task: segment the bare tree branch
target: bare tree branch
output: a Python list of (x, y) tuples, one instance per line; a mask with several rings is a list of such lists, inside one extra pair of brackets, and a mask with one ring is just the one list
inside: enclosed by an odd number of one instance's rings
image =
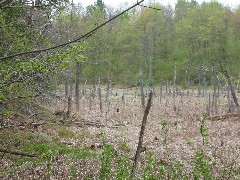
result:
[(139, 5), (142, 7), (148, 8), (156, 10), (162, 10), (160, 8), (150, 7), (151, 6)]
[[(0, 9), (14, 8), (30, 8), (28, 7), (35, 8), (40, 8), (45, 7), (49, 7), (52, 5), (40, 5), (28, 6), (24, 5), (26, 6), (5, 6)], [(1, 3), (1, 2), (0, 1), (0, 3)]]

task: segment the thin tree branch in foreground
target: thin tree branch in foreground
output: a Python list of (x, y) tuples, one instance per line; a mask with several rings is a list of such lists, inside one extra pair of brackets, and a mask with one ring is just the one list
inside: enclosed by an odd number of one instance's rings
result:
[(149, 8), (155, 10), (162, 10), (160, 8), (150, 7), (151, 6), (139, 5), (142, 7)]
[(120, 13), (116, 15), (110, 19), (101, 24), (92, 30), (85, 34), (72, 40), (58, 45), (52, 46), (53, 47), (38, 50), (28, 51), (15, 54), (4, 57), (1, 57), (0, 60), (1, 61), (15, 57), (24, 55), (29, 54), (31, 54), (43, 52), (54, 49), (62, 47), (76, 42), (83, 41), (83, 39), (86, 39), (91, 36), (99, 29), (108, 23), (120, 16), (126, 12), (137, 6), (145, 0), (140, 0), (142, 1), (138, 2), (132, 6), (128, 8)]

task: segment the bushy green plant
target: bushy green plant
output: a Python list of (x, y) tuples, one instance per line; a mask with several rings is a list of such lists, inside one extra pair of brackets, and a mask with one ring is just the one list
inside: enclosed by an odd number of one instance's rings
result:
[(59, 136), (68, 138), (72, 138), (75, 137), (75, 133), (72, 131), (66, 128), (63, 129), (59, 131)]
[(143, 179), (156, 179), (155, 175), (156, 171), (155, 173), (156, 167), (155, 169), (156, 164), (156, 160), (154, 156), (151, 154), (147, 156), (146, 159), (146, 167), (142, 170), (142, 174), (141, 175)]
[(168, 120), (164, 119), (161, 121), (161, 124), (164, 138), (163, 136), (164, 140), (163, 138), (163, 146), (164, 146), (166, 151), (167, 151), (168, 145), (167, 139), (168, 133), (168, 126), (167, 128), (168, 124)]
[(131, 149), (129, 147), (126, 142), (127, 141), (123, 141), (119, 143), (119, 145), (120, 149), (126, 152), (130, 152)]
[[(196, 152), (194, 162), (195, 166), (194, 167), (193, 173), (194, 175), (194, 179), (212, 179), (211, 174), (211, 169), (210, 160), (205, 153), (203, 148), (202, 152)], [(206, 115), (205, 113), (204, 116), (201, 121), (200, 127), (200, 131), (203, 141), (203, 147), (209, 144), (209, 140), (208, 136), (209, 137), (207, 129), (205, 125)]]
[(100, 170), (99, 179), (111, 179), (111, 178), (113, 174), (112, 164), (115, 153), (114, 149), (112, 148), (113, 147), (107, 144), (104, 144), (103, 149), (103, 151), (101, 155), (100, 156), (101, 162), (101, 166)]
[(194, 164), (195, 164), (193, 172), (194, 176), (194, 179), (208, 179), (208, 180), (212, 179), (210, 171), (211, 171), (210, 166), (210, 161), (208, 157), (203, 153), (201, 152), (197, 152), (195, 156)]
[(124, 179), (128, 179), (130, 178), (131, 170), (131, 163), (130, 159), (127, 155), (123, 155), (118, 157), (117, 158), (117, 179), (120, 180)]
[(77, 176), (77, 170), (74, 165), (71, 165), (70, 168), (71, 173), (72, 177), (72, 179), (76, 178)]

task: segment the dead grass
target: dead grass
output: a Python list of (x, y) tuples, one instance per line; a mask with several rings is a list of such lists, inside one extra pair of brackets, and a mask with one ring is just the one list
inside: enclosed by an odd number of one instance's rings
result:
[[(203, 150), (203, 139), (200, 133), (200, 128), (201, 120), (206, 112), (208, 95), (200, 97), (194, 96), (185, 96), (181, 99), (180, 95), (176, 99), (176, 111), (174, 111), (173, 104), (173, 99), (172, 95), (165, 95), (160, 102), (160, 98), (155, 96), (153, 101), (153, 105), (150, 113), (148, 119), (146, 131), (144, 139), (144, 146), (146, 146), (146, 153), (154, 153), (159, 159), (163, 158), (165, 151), (168, 151), (172, 158), (175, 158), (181, 161), (186, 171), (191, 170), (194, 156), (197, 152)], [(130, 94), (124, 98), (124, 103), (122, 100), (122, 92), (115, 94), (120, 90), (113, 90), (112, 96), (111, 96), (109, 101), (108, 110), (105, 101), (104, 112), (101, 114), (99, 110), (98, 99), (94, 99), (92, 111), (89, 111), (89, 97), (86, 95), (81, 98), (81, 108), (80, 115), (82, 119), (89, 121), (101, 121), (106, 127), (99, 128), (92, 126), (87, 129), (93, 134), (97, 134), (104, 130), (108, 142), (117, 149), (120, 142), (125, 142), (131, 151), (130, 152), (130, 157), (134, 155), (137, 145), (141, 122), (143, 115), (143, 111), (140, 105), (140, 96), (135, 96), (135, 90), (130, 90)], [(228, 166), (233, 159), (238, 164), (240, 164), (240, 122), (235, 118), (219, 121), (206, 121), (206, 125), (209, 137), (209, 145), (204, 150), (209, 153), (210, 158), (214, 159), (218, 158), (219, 166)], [(218, 114), (222, 114), (227, 113), (227, 108), (226, 99), (222, 97), (221, 103), (218, 108)], [(168, 131), (166, 135), (164, 135), (161, 124), (162, 119), (168, 120)], [(167, 136), (168, 142), (168, 149), (164, 149), (163, 140), (164, 136)], [(113, 126), (119, 124), (123, 124), (118, 128), (112, 128)]]
[[(176, 111), (174, 111), (172, 95), (164, 95), (161, 99), (157, 96), (154, 97), (152, 107), (148, 119), (144, 139), (144, 150), (141, 161), (149, 154), (155, 155), (158, 161), (166, 162), (172, 160), (176, 160), (180, 162), (186, 174), (192, 172), (194, 164), (194, 158), (197, 152), (204, 151), (210, 159), (210, 162), (215, 162), (215, 167), (221, 167), (222, 170), (212, 169), (212, 173), (218, 177), (224, 177), (225, 170), (233, 163), (240, 165), (240, 123), (236, 118), (226, 119), (223, 121), (211, 121), (207, 120), (205, 124), (208, 134), (209, 144), (203, 146), (203, 138), (200, 132), (201, 121), (206, 111), (208, 96), (199, 97), (195, 96), (185, 96), (176, 98)], [(143, 110), (140, 104), (140, 97), (137, 89), (130, 89), (122, 102), (122, 96), (127, 90), (113, 89), (109, 98), (109, 102), (105, 102), (105, 94), (103, 91), (103, 113), (100, 112), (99, 105), (99, 100), (97, 94), (92, 101), (92, 106), (90, 111), (90, 94), (81, 95), (80, 104), (80, 113), (75, 113), (74, 105), (70, 120), (65, 118), (56, 116), (51, 125), (39, 126), (38, 131), (43, 132), (52, 137), (59, 138), (61, 144), (81, 150), (95, 148), (101, 149), (103, 141), (106, 142), (119, 152), (123, 151), (133, 158), (137, 146), (139, 133), (143, 114)], [(99, 159), (95, 158), (88, 158), (78, 161), (74, 158), (67, 156), (61, 155), (54, 155), (51, 161), (51, 166), (45, 163), (36, 166), (32, 164), (28, 166), (23, 164), (23, 169), (17, 172), (14, 176), (25, 177), (29, 176), (46, 178), (50, 177), (56, 179), (62, 178), (67, 179), (76, 172), (76, 179), (83, 179), (89, 177), (96, 177), (99, 171)], [(56, 110), (62, 110), (66, 111), (67, 107), (65, 100), (57, 98), (53, 98), (47, 102), (40, 102), (52, 112)], [(218, 108), (219, 115), (227, 112), (226, 101), (222, 96), (221, 104)], [(6, 158), (0, 162), (3, 167), (12, 165), (13, 161)], [(162, 120), (167, 120), (167, 131), (163, 131)], [(91, 122), (91, 126), (84, 125), (82, 128), (83, 122)], [(103, 127), (94, 126), (94, 123), (102, 123)], [(30, 168), (24, 173), (25, 166)], [(33, 172), (36, 167), (39, 171)], [(188, 178), (193, 179), (192, 174)], [(51, 173), (46, 175), (46, 171)], [(102, 135), (100, 134), (104, 134), (104, 140)], [(51, 170), (47, 169), (51, 167)]]

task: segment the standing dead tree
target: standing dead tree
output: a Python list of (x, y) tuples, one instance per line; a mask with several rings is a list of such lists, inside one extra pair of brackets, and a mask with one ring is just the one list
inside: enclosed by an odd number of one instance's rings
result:
[(68, 102), (67, 107), (67, 113), (66, 114), (67, 118), (70, 118), (71, 114), (72, 106), (72, 99), (70, 95), (69, 94), (68, 99), (67, 104)]
[(109, 103), (110, 105), (109, 98), (110, 84), (111, 80), (110, 79), (110, 64), (109, 62), (108, 69), (108, 75), (107, 84), (106, 97), (107, 111), (109, 114)]
[(98, 89), (99, 103), (100, 112), (102, 113), (103, 111), (102, 102), (102, 98), (101, 89), (99, 85)]
[(151, 107), (152, 101), (153, 92), (151, 91), (150, 90), (148, 101), (147, 106), (145, 110), (142, 122), (140, 134), (138, 144), (137, 150), (135, 155), (133, 167), (131, 176), (134, 177), (136, 169), (137, 169), (138, 162), (140, 157), (140, 155), (142, 148), (144, 133), (146, 125), (147, 119), (147, 117), (149, 113)]
[(141, 93), (141, 105), (144, 109), (145, 107), (145, 99), (144, 95), (143, 82), (142, 68), (141, 66), (140, 69), (140, 79)]
[(80, 107), (80, 103), (79, 100), (80, 102), (79, 98), (80, 98), (79, 94), (80, 88), (79, 90), (80, 82), (80, 74), (81, 64), (82, 63), (78, 62), (76, 64), (76, 80), (75, 84), (76, 82), (75, 89), (75, 94), (76, 108), (76, 109), (79, 114)]
[(222, 72), (224, 73), (224, 75), (227, 80), (228, 85), (231, 91), (232, 96), (237, 109), (237, 111), (240, 119), (240, 111), (238, 101), (238, 99), (236, 95), (235, 90), (230, 79), (229, 75), (227, 70), (226, 70)]
[(160, 84), (160, 104), (162, 102), (163, 88), (163, 84), (161, 79)]
[(173, 104), (174, 102), (174, 108), (173, 106), (175, 112), (176, 110), (176, 80), (177, 72), (176, 68), (176, 64), (175, 62), (174, 69), (174, 85), (173, 89), (174, 87), (173, 94), (173, 102), (174, 100)]
[(216, 114), (218, 113), (217, 102), (217, 98), (220, 96), (217, 96), (217, 76), (215, 68), (216, 68), (215, 65), (214, 61), (212, 64), (212, 68), (213, 82), (214, 89), (213, 94), (213, 107), (212, 109), (215, 115)]

